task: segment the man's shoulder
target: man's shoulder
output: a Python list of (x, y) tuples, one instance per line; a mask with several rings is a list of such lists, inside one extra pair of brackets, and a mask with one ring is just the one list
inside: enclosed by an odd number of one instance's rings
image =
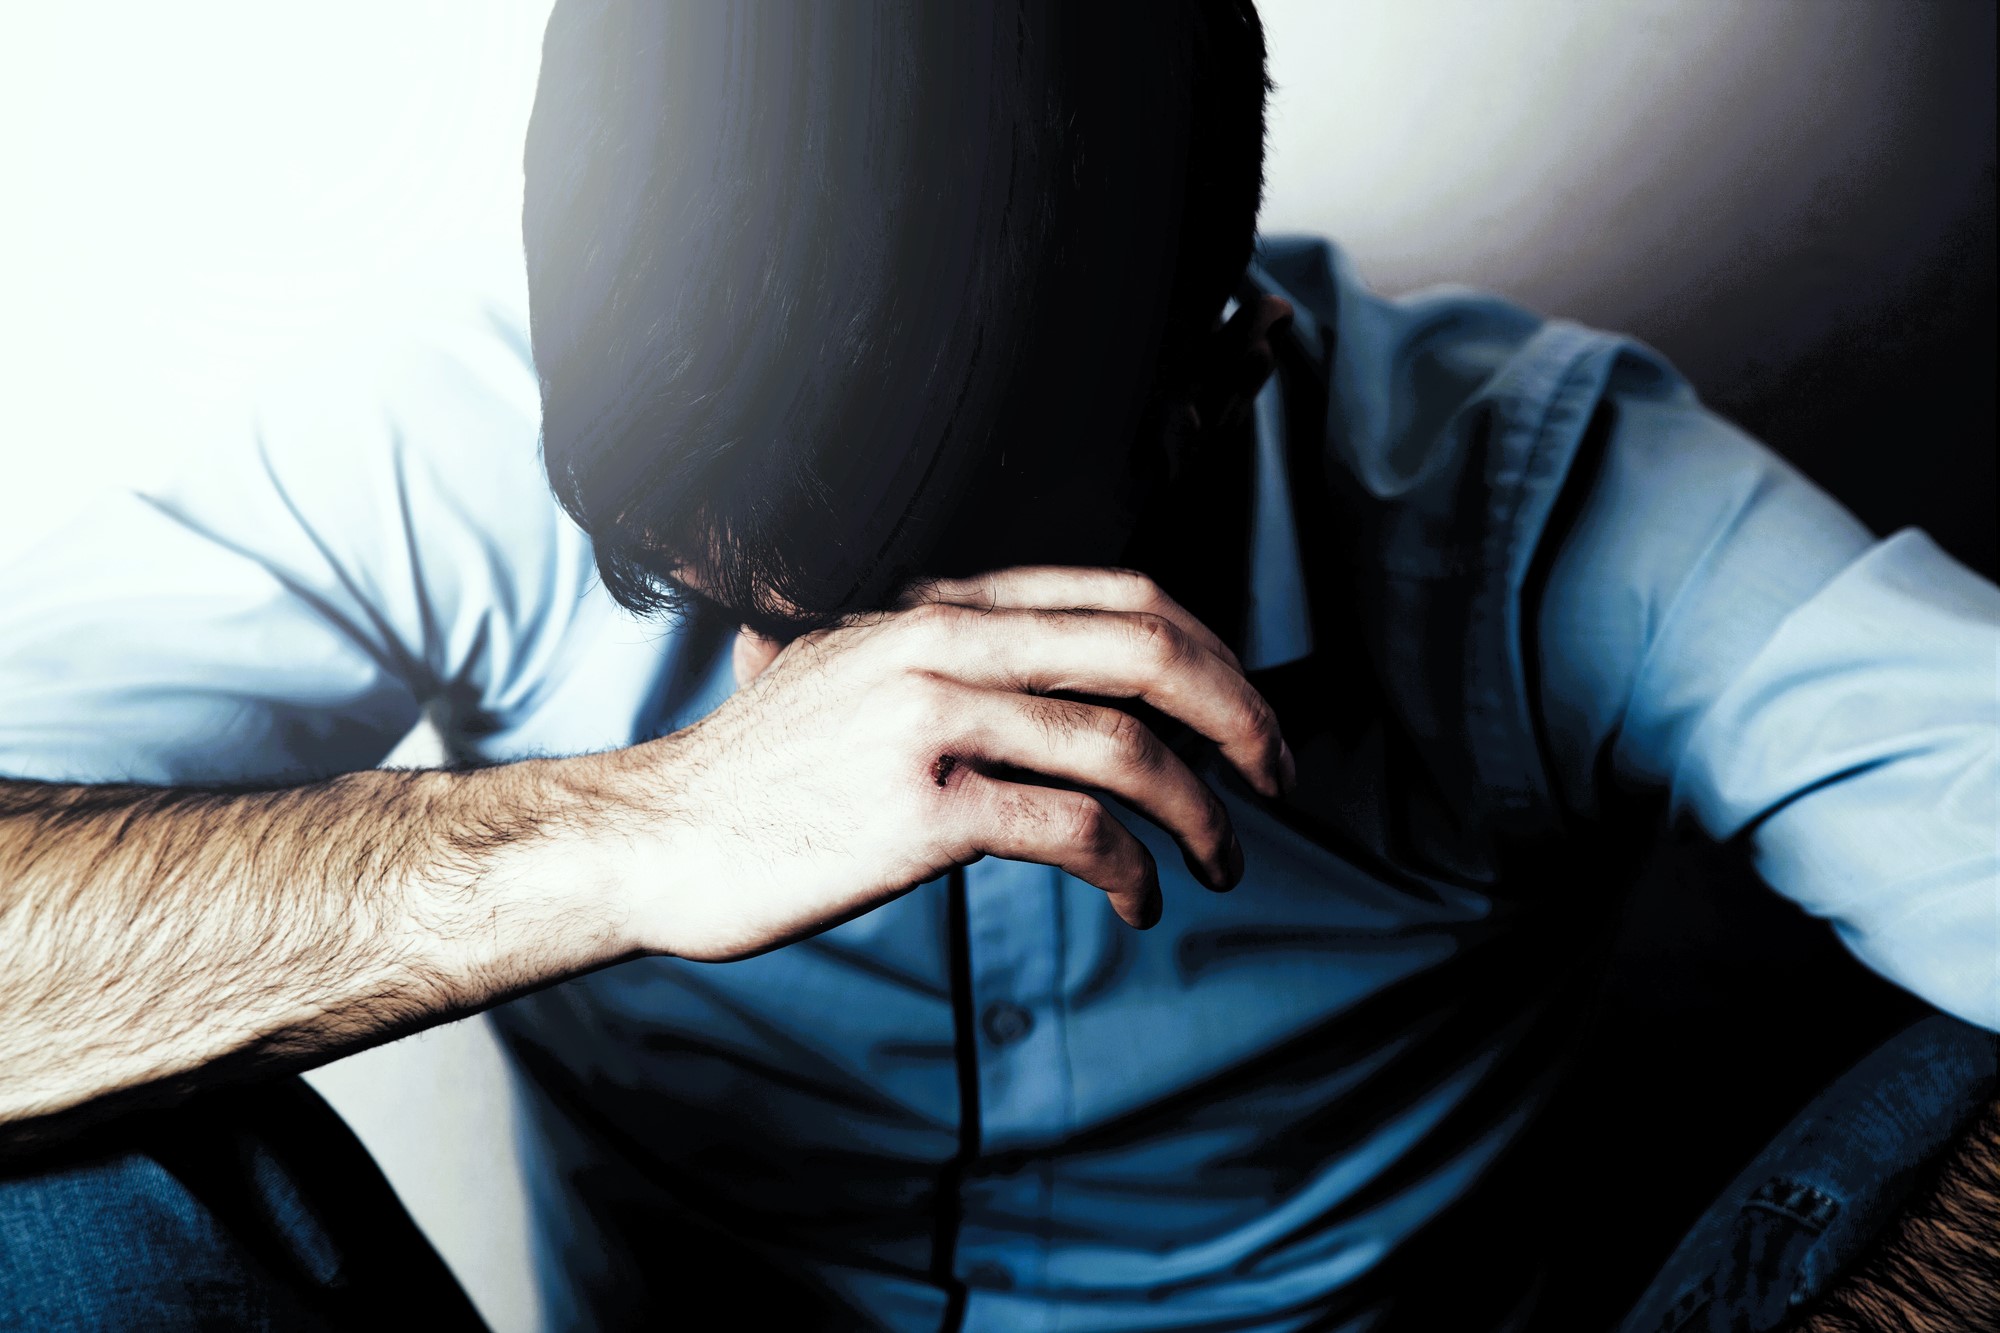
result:
[(1292, 377), (1291, 387), (1317, 397), (1324, 413), (1319, 441), (1329, 476), (1366, 513), (1422, 515), (1426, 543), (1479, 544), (1483, 525), (1517, 508), (1507, 501), (1559, 487), (1581, 437), (1601, 406), (1615, 398), (1695, 406), (1694, 393), (1665, 359), (1635, 338), (1540, 314), (1504, 296), (1463, 285), (1444, 285), (1390, 298), (1369, 288), (1345, 253), (1324, 238), (1280, 235), (1261, 242), (1252, 278), (1292, 301), (1301, 314), (1295, 326), (1298, 352), (1311, 373)]
[(573, 644), (619, 629), (619, 616), (596, 580), (591, 543), (558, 506), (540, 459), (540, 391), (529, 350), (524, 304), (503, 278), (497, 282), (410, 285), (310, 343), (257, 387), (247, 422), (176, 482), (148, 495), (149, 508), (236, 558), (246, 580), (274, 587), (314, 608), (412, 680), (414, 688), (474, 695), (467, 705), (492, 720), (521, 715), (572, 666)]
[(434, 499), (448, 500), (470, 518), (516, 519), (554, 506), (539, 468), (539, 400), (523, 305), (501, 284), (498, 289), (440, 285), (403, 291), (316, 337), (259, 384), (251, 404), (251, 434), (266, 465), (295, 483), (294, 489), (370, 506), (383, 498), (363, 483), (394, 475), (405, 487), (416, 472), (439, 482)]
[(148, 496), (158, 506), (309, 590), (331, 576), (360, 594), (385, 599), (512, 598), (588, 561), (589, 543), (557, 506), (541, 466), (539, 387), (529, 350), (524, 300), (503, 273), (495, 278), (403, 284), (290, 353), (254, 387), (238, 430), (226, 432), (181, 476)]
[(1370, 290), (1336, 246), (1315, 238), (1285, 237), (1265, 242), (1253, 277), (1293, 301), (1302, 314), (1290, 366), (1280, 358), (1291, 422), (1312, 427), (1292, 434), (1293, 478), (1315, 478), (1300, 502), (1321, 507), (1323, 533), (1307, 576), (1337, 586), (1345, 638), (1364, 644), (1381, 696), (1379, 712), (1407, 754), (1401, 771), (1426, 771), (1441, 810), (1436, 828), (1459, 830), (1453, 865), (1473, 867), (1501, 837), (1538, 837), (1560, 821), (1540, 756), (1524, 648), (1532, 633), (1524, 612), (1534, 559), (1558, 524), (1556, 505), (1610, 408), (1639, 400), (1699, 405), (1668, 364), (1638, 341), (1539, 314), (1501, 296), (1456, 285), (1390, 298)]
[(1287, 297), (1301, 314), (1297, 324), (1308, 347), (1330, 359), (1338, 355), (1366, 360), (1367, 367), (1433, 363), (1446, 374), (1476, 380), (1505, 364), (1552, 322), (1548, 318), (1500, 294), (1463, 284), (1443, 284), (1396, 296), (1382, 295), (1367, 282), (1352, 258), (1332, 240), (1297, 233), (1260, 238), (1252, 271), (1252, 279)]

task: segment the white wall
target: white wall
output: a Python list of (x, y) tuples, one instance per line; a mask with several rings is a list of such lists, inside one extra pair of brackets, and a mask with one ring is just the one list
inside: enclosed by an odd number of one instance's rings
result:
[(88, 5), (10, 5), (0, 12), (0, 446), (0, 559), (21, 548), (98, 483), (149, 479), (183, 464), (240, 409), (255, 378), (311, 336), (355, 313), (370, 292), (441, 264), (475, 265), (518, 249), (519, 157), (547, 0), (350, 0), (338, 5), (271, 4), (266, 0), (115, 1)]
[(1982, 26), (1964, 21), (1981, 0), (1264, 0), (1274, 80), (1265, 230), (1306, 229), (1338, 236), (1377, 287), (1396, 292), (1444, 281), (1475, 281), (1552, 312), (1641, 333), (1667, 346), (1699, 386), (1738, 376), (1753, 359), (1783, 360), (1858, 303), (1880, 299), (1873, 275), (1934, 252), (1937, 230), (1959, 216), (1963, 198), (1990, 185), (1993, 116), (1986, 108), (1982, 156), (1977, 127), (1952, 123), (1962, 82), (1947, 46)]

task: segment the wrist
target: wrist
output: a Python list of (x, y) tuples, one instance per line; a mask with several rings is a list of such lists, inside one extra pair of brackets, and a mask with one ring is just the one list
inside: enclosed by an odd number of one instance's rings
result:
[(417, 889), (414, 927), (439, 945), (441, 968), (468, 983), (468, 1001), (479, 1005), (643, 953), (632, 926), (628, 839), (621, 835), (619, 813), (606, 798), (606, 754), (565, 759), (528, 760), (488, 769), (420, 775), (433, 789), (425, 793), (442, 872)]

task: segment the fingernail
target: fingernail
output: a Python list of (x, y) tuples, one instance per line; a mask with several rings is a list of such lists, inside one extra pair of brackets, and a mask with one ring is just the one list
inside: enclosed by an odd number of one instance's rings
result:
[(1163, 897), (1156, 892), (1142, 909), (1138, 929), (1150, 930), (1159, 922), (1163, 914)]
[(1245, 869), (1244, 853), (1238, 836), (1232, 831), (1230, 843), (1226, 856), (1225, 888), (1234, 888), (1241, 882)]
[(1297, 788), (1297, 774), (1296, 763), (1288, 744), (1282, 741), (1279, 759), (1281, 793), (1289, 795)]

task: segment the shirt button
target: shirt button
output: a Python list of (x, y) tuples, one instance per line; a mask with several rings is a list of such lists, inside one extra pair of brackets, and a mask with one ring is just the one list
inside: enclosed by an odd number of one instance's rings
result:
[(1034, 1019), (1030, 1011), (1013, 1002), (1001, 1001), (987, 1006), (981, 1017), (981, 1025), (988, 1038), (996, 1045), (1004, 1046), (1021, 1040), (1033, 1029)]

